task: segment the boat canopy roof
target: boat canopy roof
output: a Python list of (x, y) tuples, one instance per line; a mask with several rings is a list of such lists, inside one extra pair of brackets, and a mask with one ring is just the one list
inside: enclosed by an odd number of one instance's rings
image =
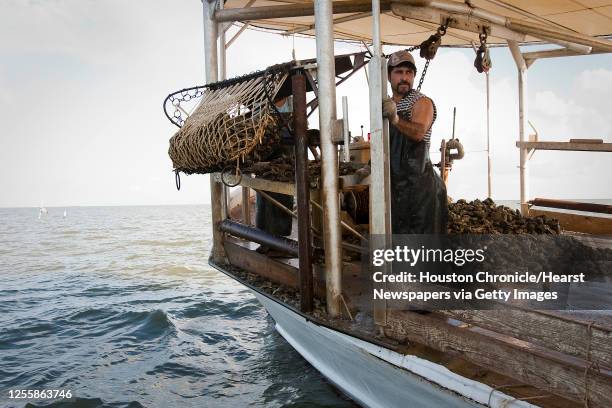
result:
[[(560, 38), (549, 34), (561, 32), (588, 37), (604, 37), (612, 35), (612, 0), (410, 0), (386, 1), (381, 2), (381, 39), (384, 44), (395, 45), (418, 45), (450, 17), (455, 19), (443, 41), (443, 46), (471, 46), (479, 41), (479, 32), (487, 26), (489, 44), (506, 45), (508, 39), (523, 43), (543, 41), (548, 43), (551, 38)], [(275, 30), (287, 34), (314, 35), (314, 18), (312, 14), (313, 2), (305, 0), (270, 1), (266, 0), (227, 0), (223, 9), (217, 12), (218, 21), (240, 21), (254, 27)], [(334, 2), (334, 39), (372, 42), (371, 1), (344, 0)], [(605, 46), (601, 51), (610, 51)], [(599, 38), (598, 41), (612, 42)]]

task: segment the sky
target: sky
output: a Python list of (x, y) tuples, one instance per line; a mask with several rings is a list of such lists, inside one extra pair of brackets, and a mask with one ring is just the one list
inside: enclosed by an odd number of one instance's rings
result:
[[(0, 207), (41, 206), (195, 204), (210, 203), (208, 176), (199, 175), (181, 176), (181, 191), (176, 191), (172, 164), (167, 154), (168, 141), (177, 128), (166, 119), (161, 106), (164, 98), (173, 91), (204, 83), (202, 14), (200, 0), (153, 1), (83, 0), (2, 0), (0, 10)], [(600, 138), (612, 143), (609, 96), (612, 92), (612, 55), (589, 56), (537, 61), (528, 72), (529, 117), (542, 140), (566, 141), (572, 138)], [(449, 195), (455, 199), (486, 198), (487, 191), (485, 77), (474, 70), (472, 49), (441, 49), (431, 64), (422, 91), (433, 99), (439, 112), (432, 134), (432, 161), (438, 162), (440, 140), (451, 136), (453, 107), (457, 108), (456, 134), (464, 145), (467, 157), (455, 163), (449, 182)], [(507, 48), (492, 49), (491, 94), (491, 128), (493, 168), (493, 199), (514, 201), (519, 195), (518, 156), (518, 101), (516, 68)], [(537, 151), (530, 162), (530, 197), (589, 199), (612, 198), (612, 183), (609, 179), (612, 155), (603, 153)], [(247, 30), (227, 51), (229, 78), (290, 60), (294, 46), (297, 59), (316, 57), (315, 40)], [(340, 96), (349, 97), (349, 121), (352, 134), (360, 134), (360, 125), (369, 128), (368, 88), (362, 71), (337, 89), (339, 118), (341, 114)], [(336, 54), (362, 50), (358, 45), (336, 42)], [(318, 129), (315, 116), (309, 126)], [(385, 46), (385, 54), (397, 49)], [(420, 72), (422, 60), (416, 57)], [(238, 29), (232, 27), (228, 38)]]

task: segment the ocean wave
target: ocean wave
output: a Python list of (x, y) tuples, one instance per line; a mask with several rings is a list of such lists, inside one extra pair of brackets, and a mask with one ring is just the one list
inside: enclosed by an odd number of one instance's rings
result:
[[(0, 333), (0, 350), (5, 349), (21, 349), (26, 348), (32, 345), (36, 339), (49, 336), (57, 332), (57, 327), (53, 323), (47, 322), (34, 322), (29, 325), (25, 324), (21, 326), (12, 328), (4, 328)], [(26, 322), (31, 322), (27, 319)]]
[(163, 374), (168, 378), (188, 378), (197, 377), (204, 378), (212, 373), (203, 367), (200, 367), (173, 362), (167, 362), (156, 366), (145, 374), (150, 375), (156, 375)]
[(128, 334), (129, 337), (133, 337), (140, 340), (157, 338), (170, 332), (175, 332), (176, 330), (175, 326), (168, 315), (162, 310), (158, 309), (151, 312), (146, 312), (143, 320), (141, 317), (141, 321), (137, 326), (137, 327)]
[(114, 310), (92, 309), (79, 312), (70, 317), (71, 321), (76, 321), (90, 325), (90, 330), (86, 327), (80, 327), (80, 333), (74, 338), (112, 338), (114, 342), (121, 342), (125, 340), (137, 340), (141, 341), (155, 339), (176, 331), (175, 326), (169, 317), (163, 310), (157, 309), (149, 311), (120, 311)]
[(262, 309), (255, 301), (249, 302), (229, 302), (219, 299), (212, 298), (192, 304), (180, 310), (172, 311), (173, 314), (179, 318), (186, 318), (191, 319), (208, 316), (222, 317), (234, 320), (253, 315), (253, 314)]
[(89, 308), (87, 309), (78, 311), (69, 316), (69, 319), (73, 321), (96, 322), (111, 318), (116, 316), (116, 312), (111, 309), (101, 309)]
[[(260, 406), (283, 406), (294, 397), (306, 407), (322, 401), (333, 407), (338, 399), (325, 382), (274, 331), (274, 324), (248, 290), (206, 265), (211, 240), (208, 207), (111, 207), (68, 210), (69, 216), (61, 221), (51, 216), (41, 221), (33, 214), (10, 210), (1, 218), (6, 227), (0, 228), (0, 254), (6, 258), (0, 272), (3, 282), (0, 291), (0, 406), (43, 408), (106, 408), (244, 406), (253, 403)], [(68, 400), (9, 401), (4, 389), (71, 389), (75, 398)], [(287, 386), (269, 395), (270, 384), (279, 382)]]

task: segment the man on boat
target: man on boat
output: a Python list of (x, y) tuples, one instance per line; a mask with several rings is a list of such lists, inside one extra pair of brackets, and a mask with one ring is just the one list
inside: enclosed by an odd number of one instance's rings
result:
[[(284, 211), (280, 209), (257, 191), (256, 196), (256, 217), (255, 224), (256, 228), (260, 229), (272, 235), (279, 236), (290, 236), (292, 229), (292, 217)], [(292, 141), (287, 128), (281, 130), (281, 139), (286, 141), (273, 147), (269, 155), (265, 160), (271, 160), (283, 157), (291, 158), (293, 155)], [(293, 211), (294, 200), (292, 195), (287, 195), (268, 191), (267, 195), (288, 209)], [(286, 97), (275, 101), (275, 104), (279, 113), (288, 113), (292, 111), (292, 100)], [(272, 249), (266, 245), (260, 245), (256, 251), (269, 256), (282, 256), (287, 254)]]
[(446, 234), (448, 215), (448, 208), (446, 188), (441, 178), (434, 170), (429, 155), (431, 129), (436, 117), (436, 109), (432, 100), (413, 88), (416, 72), (414, 57), (407, 51), (403, 50), (390, 55), (387, 66), (388, 78), (394, 96), (383, 101), (383, 114), (389, 121), (389, 151), (391, 182), (391, 194), (392, 230), (393, 234)]

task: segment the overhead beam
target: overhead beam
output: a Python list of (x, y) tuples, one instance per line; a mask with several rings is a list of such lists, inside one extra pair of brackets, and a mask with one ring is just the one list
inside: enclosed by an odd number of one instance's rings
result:
[[(315, 4), (295, 4), (275, 6), (268, 6), (244, 8), (238, 8), (218, 10), (215, 14), (215, 21), (220, 22), (249, 21), (256, 20), (294, 17), (313, 16)], [(333, 14), (354, 13), (366, 12), (371, 10), (371, 2), (363, 0), (355, 0), (351, 1), (336, 1), (332, 2), (332, 6)], [(390, 6), (390, 1), (385, 0), (381, 2), (381, 10), (388, 10)]]
[[(580, 56), (585, 54), (574, 51), (566, 49), (553, 49), (555, 50), (550, 50), (536, 51), (523, 53), (523, 57), (527, 60), (530, 61), (538, 59), (549, 58), (565, 57), (574, 56)], [(590, 54), (599, 54), (608, 53), (608, 51), (593, 50)]]
[[(447, 12), (437, 9), (429, 7), (418, 7), (395, 3), (392, 3), (391, 9), (395, 15), (416, 20), (424, 21), (436, 24), (443, 24), (448, 22), (448, 26), (455, 29), (477, 33), (481, 33), (485, 31), (491, 36), (507, 40), (522, 42), (526, 41), (526, 35), (509, 29), (506, 27), (480, 18), (476, 18), (456, 13)], [(589, 54), (593, 47), (556, 39), (549, 36), (539, 35), (540, 39), (563, 47), (574, 52), (582, 54)]]
[(593, 48), (592, 46), (588, 46), (584, 45), (552, 38), (552, 37), (541, 35), (538, 38), (561, 46), (568, 50), (579, 53), (583, 55), (587, 55), (591, 53)]
[[(432, 8), (466, 18), (470, 20), (476, 18), (496, 25), (497, 34), (490, 34), (508, 40), (523, 42), (511, 36), (506, 32), (506, 37), (500, 28), (504, 27), (516, 33), (533, 36), (551, 42), (556, 42), (563, 46), (569, 46), (573, 51), (588, 53), (584, 47), (592, 47), (594, 51), (601, 51), (612, 52), (612, 41), (582, 34), (561, 28), (552, 27), (528, 21), (496, 14), (481, 8), (470, 6), (466, 4), (444, 0), (397, 0), (392, 3), (424, 8)], [(213, 18), (218, 22), (227, 22), (265, 20), (291, 17), (314, 16), (314, 4), (309, 4), (294, 4), (274, 6), (248, 7), (217, 10)], [(355, 0), (351, 1), (333, 1), (333, 14), (356, 13), (364, 13), (370, 10), (371, 2), (363, 0)], [(381, 11), (387, 11), (391, 9), (391, 0), (382, 0), (381, 5)], [(300, 27), (289, 31), (309, 29), (305, 27)]]
[(443, 24), (448, 22), (448, 27), (475, 33), (482, 33), (486, 28), (488, 35), (507, 40), (511, 40), (519, 42), (524, 42), (526, 37), (524, 34), (518, 33), (508, 29), (504, 26), (481, 19), (454, 13), (447, 12), (437, 9), (429, 7), (419, 7), (397, 3), (393, 2), (391, 6), (391, 10), (395, 15), (406, 18), (428, 22), (438, 25)]
[(612, 42), (608, 40), (598, 38), (563, 29), (546, 26), (528, 21), (500, 15), (478, 7), (473, 7), (468, 4), (444, 0), (397, 0), (397, 3), (401, 3), (418, 7), (430, 7), (452, 13), (456, 13), (473, 18), (478, 18), (497, 25), (505, 27), (518, 33), (529, 35), (539, 38), (544, 35), (553, 39), (592, 47), (595, 49), (607, 50), (612, 52)]
[[(371, 11), (369, 12), (358, 13), (332, 20), (335, 25), (336, 24), (352, 21), (369, 17), (372, 15)], [(289, 34), (287, 35), (305, 32), (314, 29), (316, 25), (312, 24), (305, 27), (296, 28), (294, 29), (288, 30), (283, 34)]]
[[(234, 22), (228, 22), (230, 23), (225, 23), (220, 25), (220, 31), (226, 32), (232, 27), (233, 23)], [(243, 6), (243, 8), (248, 8), (252, 6), (255, 2), (257, 0), (250, 0), (248, 3)], [(221, 9), (223, 8), (222, 6)]]
[[(415, 19), (410, 19), (410, 23), (425, 28), (429, 29), (434, 32), (436, 31), (440, 24), (437, 20), (435, 23), (431, 22), (424, 21), (420, 21)], [(461, 34), (454, 32), (447, 31), (447, 36), (456, 38), (466, 42), (467, 43), (473, 42), (473, 39)], [(404, 21), (409, 20), (406, 17), (397, 15), (391, 12), (388, 12), (384, 14), (389, 17)]]
[(588, 36), (578, 33), (561, 31), (536, 24), (520, 20), (509, 19), (506, 27), (518, 32), (521, 32), (539, 38), (543, 36), (558, 40), (559, 40), (591, 47), (598, 50), (612, 52), (612, 43), (611, 41)]

